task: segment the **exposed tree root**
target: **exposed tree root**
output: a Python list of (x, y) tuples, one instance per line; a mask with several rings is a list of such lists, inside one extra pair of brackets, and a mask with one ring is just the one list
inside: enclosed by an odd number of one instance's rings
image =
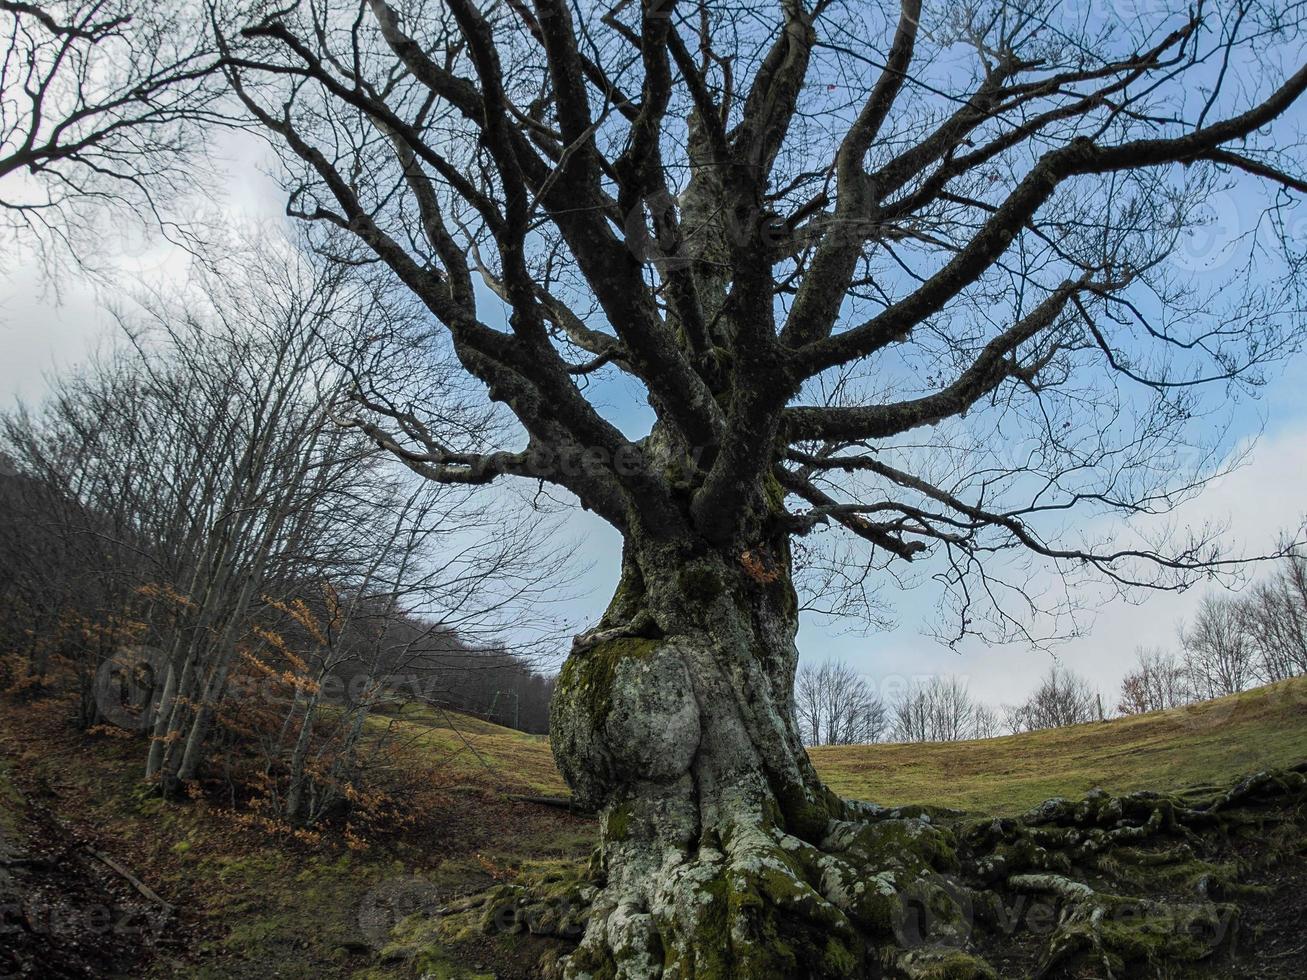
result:
[(1184, 976), (1209, 970), (1229, 952), (1238, 929), (1246, 861), (1232, 857), (1253, 842), (1264, 859), (1303, 848), (1307, 786), (1307, 764), (1291, 769), (1260, 773), (1202, 798), (1144, 793), (1115, 796), (1096, 790), (1080, 801), (1051, 800), (1018, 817), (981, 820), (922, 808), (885, 809), (852, 803), (815, 844), (761, 822), (729, 824), (692, 848), (671, 840), (649, 849), (646, 836), (612, 824), (631, 817), (611, 811), (605, 816), (605, 849), (587, 868), (551, 865), (440, 911), (439, 933), (446, 941), (473, 932), (531, 932), (578, 944), (549, 970), (568, 977), (887, 977), (928, 978)]

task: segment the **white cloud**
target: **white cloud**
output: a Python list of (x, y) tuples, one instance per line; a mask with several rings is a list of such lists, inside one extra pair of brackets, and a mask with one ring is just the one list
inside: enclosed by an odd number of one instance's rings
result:
[[(107, 304), (121, 301), (138, 284), (184, 279), (192, 257), (183, 248), (109, 212), (86, 216), (97, 225), (101, 254), (93, 257), (104, 281), (97, 289), (73, 270), (61, 270), (53, 281), (48, 278), (39, 257), (19, 241), (0, 238), (0, 407), (11, 407), (15, 399), (36, 400), (47, 390), (47, 377), (80, 362), (97, 343), (114, 337), (115, 325)], [(274, 162), (267, 142), (245, 132), (224, 132), (213, 142), (212, 155), (220, 174), (216, 187), (201, 187), (176, 209), (188, 218), (213, 228), (234, 227), (243, 223), (284, 220), (285, 198), (267, 172)]]
[(7, 409), (19, 397), (30, 402), (40, 397), (46, 389), (46, 377), (82, 360), (97, 336), (103, 336), (108, 320), (89, 291), (76, 286), (66, 285), (58, 299), (50, 289), (41, 290), (39, 269), (32, 265), (19, 264), (0, 283), (0, 394)]
[[(1219, 523), (1228, 520), (1232, 549), (1250, 554), (1263, 554), (1273, 549), (1282, 534), (1296, 530), (1307, 512), (1307, 494), (1303, 493), (1307, 475), (1307, 419), (1299, 417), (1262, 439), (1254, 448), (1247, 465), (1217, 480), (1181, 511), (1182, 516), (1196, 524), (1206, 519)], [(1101, 612), (1090, 635), (1071, 642), (1059, 652), (1066, 663), (1114, 693), (1122, 675), (1133, 662), (1136, 646), (1175, 646), (1178, 624), (1191, 616), (1207, 590), (1200, 586), (1181, 594), (1156, 594), (1136, 606), (1119, 601)], [(1251, 575), (1264, 574), (1266, 569), (1253, 569)]]

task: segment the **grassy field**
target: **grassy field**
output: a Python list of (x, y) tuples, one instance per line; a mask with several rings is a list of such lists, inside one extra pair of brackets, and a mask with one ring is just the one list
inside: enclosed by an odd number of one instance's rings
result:
[[(328, 839), (313, 846), (251, 831), (218, 802), (168, 803), (140, 791), (140, 745), (137, 741), (79, 735), (70, 729), (56, 702), (0, 709), (0, 836), (32, 850), (38, 837), (57, 841), (49, 856), (72, 877), (66, 885), (93, 897), (116, 889), (115, 908), (133, 902), (132, 893), (94, 861), (69, 861), (83, 844), (114, 856), (177, 908), (179, 927), (143, 937), (152, 952), (128, 975), (201, 978), (264, 977), (387, 980), (414, 977), (413, 964), (386, 953), (362, 925), (361, 912), (382, 897), (419, 880), (427, 900), (442, 902), (513, 876), (536, 862), (582, 862), (594, 844), (594, 821), (559, 810), (513, 799), (516, 794), (561, 795), (567, 791), (555, 769), (547, 740), (477, 720), (414, 706), (372, 722), (435, 762), (444, 801), (423, 827), (355, 853)], [(1226, 783), (1244, 773), (1307, 759), (1307, 678), (1188, 709), (978, 742), (819, 748), (811, 754), (827, 783), (844, 795), (888, 804), (923, 803), (982, 812), (1011, 813), (1053, 796), (1078, 796), (1092, 788), (1178, 790), (1194, 785)], [(532, 937), (488, 937), (450, 949), (445, 978), (527, 977), (540, 948)]]
[[(1193, 785), (1221, 783), (1258, 768), (1280, 766), (1307, 759), (1307, 678), (1301, 678), (1190, 707), (1042, 732), (968, 742), (820, 747), (810, 753), (821, 776), (842, 795), (891, 805), (921, 803), (996, 813), (1019, 811), (1053, 796), (1077, 796), (1097, 786), (1116, 793), (1141, 789), (1174, 790)], [(482, 721), (412, 707), (385, 723), (413, 729), (411, 736), (468, 778), (490, 779), (542, 794), (565, 794), (545, 737), (525, 735)]]
[(476, 783), (489, 783), (518, 791), (548, 795), (562, 795), (567, 791), (554, 763), (547, 736), (527, 734), (472, 717), (439, 710), (417, 704), (408, 704), (394, 715), (374, 716), (370, 719), (374, 729), (389, 728), (394, 736), (404, 742), (419, 746), (443, 766)]
[(888, 804), (927, 803), (961, 809), (1003, 813), (1021, 810), (1054, 796), (1078, 796), (1097, 786), (1118, 793), (1146, 789), (1165, 791), (1206, 784), (1223, 784), (1247, 772), (1307, 760), (1307, 678), (1300, 678), (1191, 707), (1034, 733), (970, 742), (814, 748), (810, 755), (823, 778), (842, 795)]

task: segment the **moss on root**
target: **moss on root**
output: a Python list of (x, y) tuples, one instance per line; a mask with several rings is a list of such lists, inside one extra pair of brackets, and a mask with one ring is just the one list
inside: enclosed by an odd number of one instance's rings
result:
[[(850, 976), (860, 962), (856, 935), (834, 908), (822, 902), (806, 880), (808, 871), (793, 860), (775, 865), (763, 864), (753, 876), (736, 873), (728, 877), (727, 912), (739, 976), (794, 976), (809, 972), (821, 976)], [(742, 943), (737, 937), (743, 930), (746, 938)]]
[(769, 816), (771, 823), (806, 841), (820, 841), (825, 835), (833, 818), (842, 813), (844, 808), (841, 800), (823, 784), (815, 793), (798, 781), (780, 785), (775, 791), (775, 809)]
[[(1054, 800), (1021, 817), (978, 821), (899, 810), (871, 811), (864, 821), (835, 821), (817, 844), (798, 839), (777, 825), (703, 836), (698, 874), (682, 878), (676, 911), (634, 912), (646, 925), (620, 934), (630, 948), (614, 949), (588, 940), (552, 967), (555, 975), (606, 977), (632, 975), (724, 980), (730, 977), (904, 977), (908, 980), (988, 980), (998, 976), (1192, 976), (1226, 953), (1239, 927), (1245, 858), (1230, 858), (1233, 840), (1302, 852), (1306, 767), (1258, 775), (1202, 797), (1091, 793), (1080, 801)], [(532, 907), (575, 903), (566, 922), (577, 933), (600, 889), (579, 865), (540, 867), (497, 889), (463, 913), (464, 929), (561, 934), (562, 917), (531, 917)], [(633, 832), (635, 804), (613, 806), (605, 823), (605, 839), (618, 842)], [(1013, 909), (1032, 909), (1038, 901), (1046, 929), (1012, 919)], [(648, 972), (626, 970), (630, 962), (651, 962)], [(441, 936), (457, 938), (454, 915)]]
[(972, 954), (959, 950), (946, 949), (914, 951), (895, 959), (894, 966), (907, 980), (998, 980), (999, 974), (988, 964)]
[(684, 924), (682, 933), (663, 936), (663, 973), (679, 977), (719, 980), (749, 977), (856, 976), (863, 960), (858, 936), (827, 907), (804, 881), (805, 870), (792, 858), (745, 868), (740, 866), (698, 884), (697, 911), (692, 924)]

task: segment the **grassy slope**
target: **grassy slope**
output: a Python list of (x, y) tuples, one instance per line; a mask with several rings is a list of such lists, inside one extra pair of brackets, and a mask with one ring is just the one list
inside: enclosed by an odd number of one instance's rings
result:
[(915, 802), (994, 812), (1014, 812), (1055, 796), (1078, 796), (1098, 785), (1112, 792), (1179, 789), (1200, 784), (1220, 784), (1260, 768), (1281, 766), (1307, 759), (1307, 677), (1187, 708), (1028, 734), (972, 742), (815, 748), (810, 754), (822, 777), (841, 795), (889, 804)]
[[(199, 980), (321, 980), (412, 980), (410, 965), (378, 959), (376, 937), (362, 928), (361, 912), (374, 906), (384, 916), (411, 899), (408, 883), (419, 882), (418, 901), (438, 904), (460, 894), (485, 888), (529, 862), (584, 861), (594, 845), (594, 822), (558, 809), (507, 800), (503, 792), (537, 792), (539, 786), (483, 767), (449, 728), (430, 730), (432, 750), (451, 762), (440, 781), (443, 798), (424, 826), (355, 854), (331, 839), (315, 847), (247, 828), (214, 803), (169, 803), (140, 791), (140, 741), (78, 735), (67, 725), (68, 706), (54, 701), (26, 705), (0, 704), (0, 831), (18, 838), (41, 831), (35, 814), (50, 814), (68, 840), (83, 840), (121, 862), (177, 908), (189, 950), (160, 949), (145, 977)], [(460, 951), (460, 965), (440, 976), (465, 980), (492, 971), (507, 979), (526, 975), (530, 950), (518, 937), (488, 938), (481, 948)], [(460, 718), (457, 724), (479, 743), (491, 766), (512, 758), (518, 741), (550, 760), (544, 741)], [(406, 720), (397, 724), (401, 733), (421, 742), (428, 738), (428, 728)], [(156, 936), (148, 931), (142, 942), (154, 947)]]
[[(968, 742), (825, 747), (810, 751), (820, 775), (841, 795), (887, 804), (926, 803), (970, 810), (1014, 812), (1054, 796), (1078, 796), (1098, 785), (1114, 793), (1140, 789), (1173, 790), (1193, 785), (1221, 783), (1258, 768), (1279, 766), (1307, 759), (1307, 677), (1191, 707), (1037, 733)], [(544, 737), (524, 735), (480, 720), (410, 709), (395, 724), (431, 727), (418, 737), (456, 771), (522, 784), (539, 793), (565, 793)]]
[[(409, 964), (383, 962), (367, 951), (341, 948), (360, 939), (359, 913), (371, 890), (384, 883), (420, 878), (445, 897), (487, 886), (493, 873), (539, 859), (583, 860), (593, 840), (593, 823), (552, 808), (507, 801), (503, 793), (565, 793), (545, 739), (486, 723), (416, 708), (374, 722), (421, 746), (443, 764), (447, 797), (432, 826), (356, 855), (332, 845), (302, 846), (241, 829), (209, 806), (168, 805), (136, 793), (140, 744), (70, 735), (55, 706), (35, 706), (21, 712), (0, 710), (0, 758), (19, 775), (31, 799), (129, 866), (179, 908), (193, 941), (190, 954), (156, 958), (152, 976), (350, 978), (357, 980), (412, 977)], [(1221, 783), (1247, 771), (1307, 759), (1307, 678), (1181, 712), (1156, 714), (1056, 731), (967, 743), (823, 748), (812, 752), (819, 771), (840, 793), (890, 804), (916, 802), (998, 812), (1018, 810), (1054, 795), (1078, 795), (1097, 785), (1116, 791)], [(492, 969), (502, 977), (526, 976), (532, 960), (530, 944), (515, 936), (449, 951), (459, 967), (444, 976), (471, 978)], [(7, 781), (0, 766), (0, 793)]]
[(394, 715), (372, 717), (373, 729), (389, 727), (399, 740), (422, 746), (442, 765), (474, 782), (502, 785), (519, 791), (547, 795), (566, 794), (566, 788), (555, 766), (547, 736), (526, 734), (472, 717), (410, 703)]

